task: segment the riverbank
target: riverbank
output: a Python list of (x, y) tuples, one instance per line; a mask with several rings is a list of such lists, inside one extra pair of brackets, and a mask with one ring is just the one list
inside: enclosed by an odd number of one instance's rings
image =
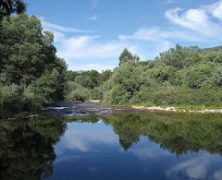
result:
[(147, 107), (145, 106), (133, 105), (132, 108), (138, 110), (156, 111), (163, 112), (179, 112), (196, 113), (203, 113), (201, 114), (210, 113), (222, 113), (222, 109), (207, 108), (200, 107), (190, 108), (172, 107), (174, 106), (167, 107), (153, 106)]
[(24, 112), (22, 113), (17, 113), (19, 114), (13, 113), (3, 113), (1, 114), (0, 112), (0, 119), (10, 120), (14, 121), (12, 120), (32, 120), (38, 118), (42, 116), (41, 113), (36, 113), (32, 112), (34, 113), (28, 112), (30, 113)]
[[(142, 105), (136, 104), (138, 105), (116, 105), (110, 106), (110, 108), (118, 110), (135, 111), (143, 111), (158, 112), (162, 112), (187, 113), (199, 113), (203, 114), (212, 113), (221, 113), (222, 115), (222, 107), (208, 107), (197, 105), (199, 106), (190, 105), (174, 106), (150, 106)], [(107, 105), (102, 103), (98, 100), (91, 100), (90, 103), (100, 104), (107, 107)]]
[(95, 115), (110, 114), (122, 112), (130, 112), (134, 113), (139, 112), (157, 112), (162, 113), (160, 112), (177, 113), (189, 113), (210, 114), (222, 114), (222, 108), (208, 108), (201, 106), (190, 106), (172, 107), (174, 106), (167, 107), (155, 106), (133, 105), (111, 106), (107, 106), (98, 102), (94, 101), (95, 102), (81, 103), (66, 103), (66, 102), (54, 104), (54, 106), (50, 107), (43, 108), (41, 112), (35, 113), (37, 112), (25, 112), (17, 114), (15, 113), (3, 113), (5, 114), (0, 113), (0, 119), (16, 120), (21, 119), (29, 120), (34, 119), (38, 117), (45, 116), (69, 116), (90, 115)]

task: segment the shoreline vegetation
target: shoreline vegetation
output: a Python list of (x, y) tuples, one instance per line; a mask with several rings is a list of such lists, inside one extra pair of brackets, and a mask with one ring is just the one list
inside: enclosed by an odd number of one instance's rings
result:
[(142, 60), (136, 55), (134, 55), (126, 49), (124, 49), (119, 58), (119, 65), (112, 71), (105, 71), (101, 73), (94, 71), (96, 70), (86, 71), (68, 71), (65, 78), (67, 83), (65, 97), (65, 101), (70, 101), (81, 100), (88, 101), (91, 99), (96, 99), (104, 105), (122, 107), (130, 105), (145, 106), (140, 109), (145, 109), (159, 111), (185, 112), (214, 113), (221, 113), (222, 111), (222, 56), (222, 47), (218, 47), (205, 49), (201, 49), (197, 47), (184, 47), (177, 45), (177, 46), (159, 54), (159, 56), (152, 60)]

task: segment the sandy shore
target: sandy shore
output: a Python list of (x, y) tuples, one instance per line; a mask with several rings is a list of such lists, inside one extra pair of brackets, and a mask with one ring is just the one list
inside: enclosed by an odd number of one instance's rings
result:
[(135, 105), (131, 107), (134, 109), (142, 110), (155, 111), (171, 112), (181, 112), (196, 113), (222, 113), (222, 109), (209, 109), (195, 110), (189, 109), (191, 110), (187, 109), (178, 109), (174, 107), (167, 107), (165, 108), (157, 106), (148, 107), (142, 106), (135, 106)]

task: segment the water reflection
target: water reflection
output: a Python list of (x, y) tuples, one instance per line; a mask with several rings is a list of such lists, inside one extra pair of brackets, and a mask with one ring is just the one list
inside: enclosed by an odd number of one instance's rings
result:
[(141, 136), (146, 136), (150, 140), (160, 145), (160, 147), (167, 150), (172, 153), (175, 153), (177, 156), (191, 152), (197, 152), (200, 150), (206, 150), (211, 153), (222, 153), (222, 115), (209, 115), (187, 114), (132, 114), (125, 114), (107, 116), (103, 118), (105, 122), (112, 125), (116, 134), (118, 134), (120, 143), (125, 150), (129, 149), (133, 144), (136, 144)]
[(0, 179), (90, 179), (182, 179), (213, 179), (217, 180), (222, 179), (222, 115), (172, 114), (144, 113), (119, 113), (111, 115), (68, 117), (65, 120), (50, 118), (42, 120), (11, 122), (7, 121), (0, 121)]
[(61, 121), (52, 119), (47, 119), (47, 121), (43, 120), (23, 121), (12, 122), (8, 121), (0, 121), (0, 179), (5, 180), (12, 180), (16, 179), (21, 180), (40, 179), (43, 177), (47, 177), (53, 175), (53, 162), (56, 157), (53, 146), (59, 139), (65, 129), (65, 123)]
[(66, 132), (62, 138), (59, 146), (57, 146), (56, 153), (61, 154), (68, 150), (72, 150), (84, 152), (94, 151), (97, 149), (92, 147), (103, 144), (106, 145), (110, 145), (117, 144), (118, 142), (118, 136), (114, 134), (113, 133), (112, 128), (100, 123), (102, 121), (98, 121), (98, 123), (94, 124), (88, 124), (78, 123), (72, 124), (74, 123), (68, 123), (68, 127)]

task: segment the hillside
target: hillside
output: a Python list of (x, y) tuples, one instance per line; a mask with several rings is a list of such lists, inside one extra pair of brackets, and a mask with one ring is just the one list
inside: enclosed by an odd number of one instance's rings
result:
[(222, 50), (222, 46), (215, 46), (217, 47), (205, 48), (201, 49), (202, 52), (211, 51), (218, 51)]

